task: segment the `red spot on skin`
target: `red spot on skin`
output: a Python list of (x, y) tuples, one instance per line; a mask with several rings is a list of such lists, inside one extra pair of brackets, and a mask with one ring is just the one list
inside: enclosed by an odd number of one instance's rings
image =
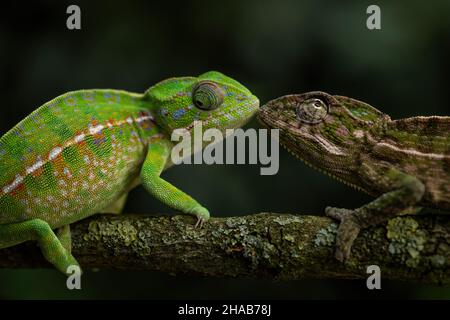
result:
[(17, 197), (20, 193), (24, 192), (26, 188), (24, 183), (22, 183), (18, 185), (15, 189), (10, 192), (10, 195), (14, 197)]
[[(149, 119), (142, 121), (139, 124), (140, 127), (145, 130), (151, 127), (152, 123), (153, 122)], [(145, 112), (141, 111), (142, 112), (139, 112), (138, 118), (142, 117), (146, 117), (150, 115), (149, 114)]]
[[(83, 159), (86, 154), (90, 159), (96, 158), (95, 157), (95, 156), (89, 148), (86, 143), (85, 144), (79, 145), (78, 149), (79, 155), (80, 153), (80, 158)], [(84, 160), (80, 160), (82, 161), (82, 165), (87, 165)]]
[(103, 130), (102, 132), (97, 134), (93, 135), (93, 139), (94, 143), (100, 143), (104, 142), (106, 138), (104, 134), (103, 135)]
[(36, 178), (43, 174), (44, 170), (43, 169), (43, 165), (42, 167), (36, 170), (31, 174), (32, 176), (32, 177)]
[(344, 137), (349, 135), (349, 132), (347, 128), (342, 126), (338, 128), (337, 127), (336, 133), (339, 137), (340, 136)]
[(82, 141), (77, 144), (77, 147), (78, 149), (83, 146), (86, 145), (86, 139), (82, 139), (84, 140)]
[(57, 158), (53, 160), (54, 171), (58, 172), (58, 176), (60, 176), (63, 172), (64, 167), (66, 167), (66, 165), (64, 159), (63, 160), (61, 153)]
[(325, 123), (327, 124), (331, 124), (335, 122), (334, 118), (331, 116), (327, 116), (324, 120)]

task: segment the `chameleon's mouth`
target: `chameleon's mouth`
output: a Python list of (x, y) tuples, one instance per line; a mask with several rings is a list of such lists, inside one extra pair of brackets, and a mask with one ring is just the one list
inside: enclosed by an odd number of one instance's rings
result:
[(253, 99), (252, 107), (255, 109), (259, 109), (260, 103), (259, 99), (255, 96), (253, 96), (254, 100)]
[(282, 128), (285, 128), (287, 124), (285, 121), (280, 120), (278, 116), (277, 118), (277, 114), (273, 109), (270, 102), (268, 102), (268, 103), (264, 105), (258, 110), (257, 117), (258, 120), (262, 126), (269, 129), (276, 128), (280, 129), (281, 130), (285, 130)]

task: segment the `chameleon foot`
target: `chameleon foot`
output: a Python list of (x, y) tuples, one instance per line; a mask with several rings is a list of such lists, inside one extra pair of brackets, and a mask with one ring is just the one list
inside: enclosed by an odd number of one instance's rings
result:
[(349, 258), (352, 246), (354, 241), (357, 237), (361, 229), (361, 227), (357, 221), (355, 217), (355, 211), (347, 209), (339, 208), (327, 207), (325, 210), (326, 215), (332, 218), (340, 221), (336, 241), (337, 246), (335, 255), (336, 259), (342, 262)]
[(205, 208), (200, 206), (195, 208), (188, 213), (194, 215), (197, 217), (197, 221), (194, 227), (195, 228), (202, 228), (204, 223), (208, 220), (209, 220), (210, 216), (209, 211)]
[(198, 216), (197, 221), (194, 227), (194, 228), (198, 228), (200, 229), (202, 228), (204, 223), (205, 223), (206, 219), (202, 218), (203, 217), (199, 217)]
[(340, 221), (342, 220), (343, 216), (349, 215), (353, 213), (353, 210), (342, 208), (326, 207), (325, 212), (327, 216), (333, 219)]

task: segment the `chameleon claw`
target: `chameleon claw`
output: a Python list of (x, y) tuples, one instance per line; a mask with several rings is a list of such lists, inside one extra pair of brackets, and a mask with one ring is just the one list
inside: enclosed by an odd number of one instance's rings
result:
[(208, 220), (210, 216), (209, 212), (206, 208), (199, 206), (195, 208), (191, 211), (188, 213), (197, 217), (197, 220), (194, 226), (194, 228), (198, 228), (200, 229), (202, 228), (204, 223)]
[(196, 228), (200, 229), (202, 228), (205, 221), (206, 221), (203, 217), (199, 217), (198, 216), (197, 221), (194, 227), (194, 228), (198, 229)]

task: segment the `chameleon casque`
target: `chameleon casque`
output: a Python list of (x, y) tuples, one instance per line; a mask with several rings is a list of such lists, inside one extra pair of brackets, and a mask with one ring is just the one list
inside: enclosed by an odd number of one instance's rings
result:
[(283, 96), (269, 102), (260, 109), (258, 119), (266, 127), (280, 129), (280, 143), (291, 153), (311, 166), (377, 199), (357, 209), (347, 209), (327, 207), (325, 211), (328, 216), (340, 221), (337, 237), (336, 259), (343, 261), (349, 257), (352, 245), (361, 229), (381, 223), (394, 216), (409, 213), (417, 213), (422, 207), (439, 209), (445, 211), (450, 210), (450, 117), (433, 116), (429, 117), (414, 117), (396, 120), (391, 120), (389, 116), (367, 104), (347, 97), (330, 95), (323, 92), (312, 92), (303, 94)]
[(83, 90), (66, 93), (41, 106), (0, 138), (0, 248), (12, 246), (28, 240), (37, 240), (46, 259), (64, 274), (70, 265), (79, 265), (71, 253), (70, 224), (99, 212), (119, 213), (125, 202), (128, 191), (141, 183), (150, 194), (172, 208), (197, 217), (199, 226), (209, 218), (209, 212), (195, 200), (160, 177), (162, 171), (171, 166), (170, 155), (173, 144), (170, 140), (172, 131), (178, 128), (192, 130), (195, 121), (201, 121), (203, 129), (214, 128), (222, 130), (239, 127), (246, 123), (259, 108), (259, 101), (251, 92), (238, 82), (220, 73), (212, 71), (196, 77), (183, 77), (167, 79), (151, 87), (143, 94), (108, 89), (104, 90)]

